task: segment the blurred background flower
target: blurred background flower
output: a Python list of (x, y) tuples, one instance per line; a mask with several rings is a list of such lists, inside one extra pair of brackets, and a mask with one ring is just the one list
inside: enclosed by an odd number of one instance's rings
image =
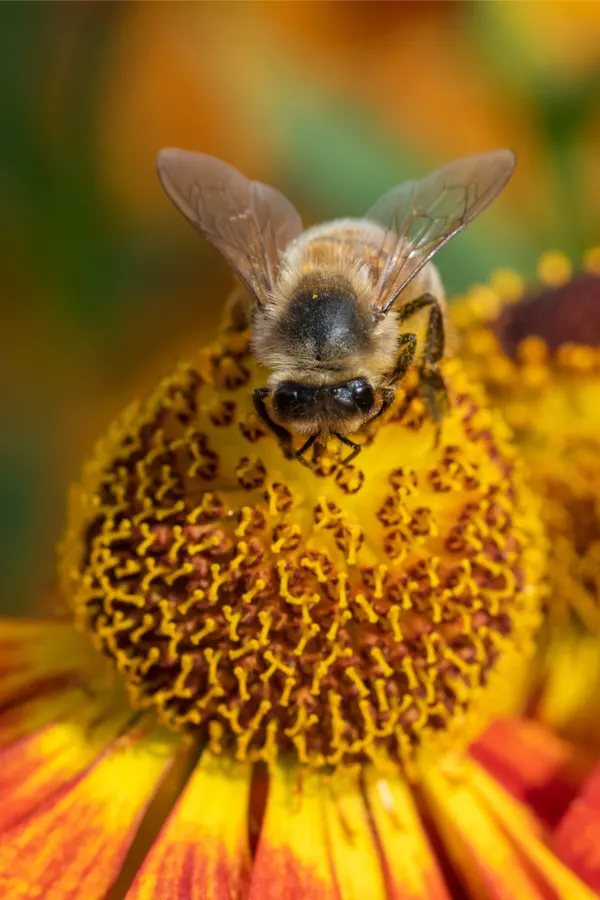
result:
[(597, 271), (600, 252), (596, 247), (586, 254), (581, 272), (572, 277), (568, 259), (558, 253), (545, 254), (539, 262), (540, 284), (523, 289), (521, 279), (509, 270), (497, 271), (489, 285), (476, 287), (452, 307), (452, 316), (462, 335), (460, 354), (473, 378), (483, 382), (494, 408), (501, 410), (513, 433), (530, 473), (531, 484), (542, 501), (543, 516), (552, 548), (549, 565), (552, 598), (548, 606), (554, 626), (563, 629), (571, 614), (593, 632), (600, 631), (600, 431), (599, 427), (600, 315), (600, 278)]
[(308, 221), (361, 213), (388, 187), (458, 156), (502, 146), (514, 147), (520, 163), (510, 188), (483, 220), (440, 253), (439, 264), (449, 292), (459, 292), (503, 264), (531, 277), (541, 250), (552, 246), (576, 259), (600, 234), (600, 4), (572, 1), (543, 3), (402, 2), (169, 4), (0, 4), (0, 204), (2, 324), (0, 434), (0, 562), (3, 574), (2, 610), (18, 612), (53, 578), (53, 544), (63, 518), (65, 490), (92, 442), (125, 400), (178, 357), (183, 347), (206, 341), (231, 280), (220, 258), (182, 223), (162, 195), (153, 169), (158, 148), (173, 144), (218, 155), (252, 176), (275, 184), (290, 196)]

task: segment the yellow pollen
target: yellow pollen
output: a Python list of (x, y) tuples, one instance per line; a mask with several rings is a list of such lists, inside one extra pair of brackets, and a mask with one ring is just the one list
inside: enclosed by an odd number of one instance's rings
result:
[(344, 610), (341, 614), (338, 619), (336, 619), (327, 633), (327, 639), (330, 643), (334, 641), (338, 632), (339, 628), (343, 626), (348, 620), (352, 618), (352, 614), (348, 611)]
[(247, 684), (248, 672), (240, 666), (236, 666), (234, 669), (234, 674), (238, 680), (239, 688), (239, 695), (241, 700), (245, 702), (250, 699), (250, 695), (247, 689)]
[(286, 707), (288, 706), (291, 694), (292, 691), (295, 685), (295, 679), (293, 676), (289, 676), (284, 683), (284, 688), (281, 697), (280, 702), (281, 706)]
[(363, 594), (357, 594), (355, 598), (355, 602), (364, 612), (369, 622), (374, 623), (378, 622), (378, 616)]
[[(398, 386), (396, 400), (385, 416), (356, 436), (363, 450), (350, 465), (337, 439), (311, 449), (302, 463), (286, 454), (253, 412), (252, 389), (263, 384), (246, 335), (232, 334), (162, 380), (152, 395), (119, 418), (98, 446), (75, 491), (62, 550), (61, 579), (76, 622), (121, 674), (135, 708), (152, 709), (170, 728), (196, 733), (212, 751), (239, 760), (272, 763), (280, 754), (312, 767), (343, 766), (389, 757), (409, 774), (417, 756), (466, 743), (503, 701), (507, 679), (517, 679), (530, 653), (543, 597), (544, 541), (533, 498), (506, 430), (455, 359), (442, 364), (452, 408), (438, 435), (418, 389), (418, 373), (412, 370)], [(541, 347), (523, 347), (532, 380), (545, 361)], [(470, 304), (484, 306), (491, 289), (480, 288), (469, 297)], [(495, 277), (506, 296), (518, 290), (506, 274)]]

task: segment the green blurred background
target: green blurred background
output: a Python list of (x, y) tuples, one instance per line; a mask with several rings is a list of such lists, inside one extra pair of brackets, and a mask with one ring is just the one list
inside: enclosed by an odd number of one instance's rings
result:
[(3, 588), (0, 608), (13, 612), (34, 606), (52, 582), (54, 550), (64, 516), (66, 490), (89, 448), (114, 414), (183, 352), (209, 337), (231, 280), (221, 259), (187, 227), (161, 193), (153, 166), (158, 148), (170, 144), (219, 155), (253, 177), (278, 185), (296, 204), (308, 222), (361, 213), (387, 188), (458, 156), (508, 145), (516, 150), (520, 164), (508, 190), (483, 218), (437, 257), (449, 291), (458, 293), (499, 266), (511, 266), (534, 278), (537, 256), (545, 249), (563, 249), (574, 261), (600, 237), (600, 4), (595, 2), (427, 2), (135, 3), (0, 3), (0, 285), (2, 310), (0, 372), (0, 561)]

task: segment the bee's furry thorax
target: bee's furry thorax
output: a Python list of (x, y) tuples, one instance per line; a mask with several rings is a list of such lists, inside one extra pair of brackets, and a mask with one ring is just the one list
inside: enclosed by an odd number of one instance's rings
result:
[(274, 372), (270, 382), (296, 378), (301, 373), (304, 380), (315, 385), (331, 384), (345, 379), (366, 375), (376, 378), (392, 365), (397, 346), (397, 335), (393, 317), (379, 321), (374, 314), (373, 298), (374, 274), (368, 258), (382, 245), (382, 228), (357, 220), (341, 220), (307, 230), (288, 248), (272, 298), (255, 321), (254, 349), (259, 359)]

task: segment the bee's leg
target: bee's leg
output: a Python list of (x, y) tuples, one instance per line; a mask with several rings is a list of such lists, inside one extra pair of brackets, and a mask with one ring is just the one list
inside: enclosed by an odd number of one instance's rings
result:
[(439, 442), (441, 420), (448, 414), (449, 402), (445, 383), (439, 368), (439, 364), (444, 353), (444, 321), (442, 311), (438, 303), (432, 306), (429, 318), (422, 360), (420, 370), (420, 390), (424, 400), (435, 422), (438, 426), (438, 440)]
[(435, 296), (429, 293), (425, 294), (409, 302), (399, 309), (397, 316), (400, 323), (409, 318), (417, 312), (427, 306), (431, 306), (420, 370), (420, 391), (433, 419), (438, 425), (448, 412), (448, 399), (445, 384), (439, 369), (439, 365), (444, 352), (445, 335), (444, 320), (441, 305)]
[[(400, 335), (398, 344), (399, 350), (396, 364), (389, 377), (389, 381), (392, 385), (401, 380), (413, 361), (416, 353), (417, 341), (417, 336), (412, 333), (405, 333)], [(383, 399), (381, 406), (377, 412), (367, 421), (369, 423), (374, 421), (384, 414), (388, 410), (395, 398), (395, 390), (392, 388), (383, 388), (381, 392)]]
[(340, 433), (334, 433), (335, 437), (336, 437), (346, 446), (352, 448), (353, 452), (349, 454), (347, 458), (342, 461), (343, 466), (353, 461), (356, 457), (362, 450), (362, 445), (352, 441), (344, 435)]
[(314, 433), (308, 438), (298, 451), (296, 451), (295, 455), (297, 459), (301, 459), (304, 455), (314, 444), (318, 437), (318, 433)]
[(390, 381), (393, 385), (402, 378), (414, 360), (416, 354), (417, 344), (417, 336), (413, 333), (404, 333), (399, 336), (398, 348), (399, 346), (399, 352), (395, 367), (390, 376)]
[(426, 293), (410, 301), (398, 309), (396, 315), (398, 323), (402, 323), (427, 306), (439, 307), (438, 300), (431, 293)]
[(292, 437), (289, 431), (274, 421), (270, 416), (265, 403), (265, 399), (269, 396), (270, 392), (268, 388), (256, 388), (253, 392), (253, 401), (255, 409), (258, 415), (263, 422), (278, 439), (284, 444), (287, 451), (291, 448)]

